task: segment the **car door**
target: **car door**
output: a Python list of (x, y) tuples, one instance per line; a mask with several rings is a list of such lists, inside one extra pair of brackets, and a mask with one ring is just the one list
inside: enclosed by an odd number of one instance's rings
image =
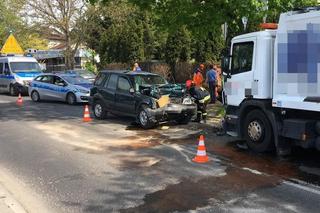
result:
[(100, 90), (101, 96), (102, 96), (102, 100), (108, 111), (116, 112), (118, 111), (115, 106), (115, 97), (117, 85), (118, 79), (118, 75), (114, 74), (111, 74), (110, 76), (103, 86)]
[(65, 101), (66, 99), (66, 95), (68, 91), (67, 87), (66, 89), (67, 84), (61, 77), (57, 76), (53, 76), (52, 94), (52, 98), (56, 100)]
[(51, 75), (43, 75), (41, 79), (38, 80), (40, 81), (36, 83), (41, 99), (45, 99), (52, 100), (53, 98), (52, 88), (53, 84), (53, 76)]
[[(135, 99), (133, 87), (128, 79), (129, 78), (127, 78), (123, 76), (119, 76), (118, 81), (116, 93), (115, 104), (116, 108), (123, 114), (130, 116), (135, 116)], [(132, 90), (131, 92), (129, 91)]]

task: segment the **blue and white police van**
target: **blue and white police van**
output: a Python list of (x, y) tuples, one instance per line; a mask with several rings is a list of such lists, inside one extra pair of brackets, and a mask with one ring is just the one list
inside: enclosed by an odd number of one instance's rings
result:
[(39, 102), (40, 100), (44, 100), (61, 101), (66, 102), (71, 105), (78, 103), (88, 102), (90, 94), (90, 90), (93, 85), (90, 81), (78, 75), (73, 74), (57, 73), (46, 73), (38, 76), (31, 82), (29, 89), (29, 94), (31, 98), (34, 102)]
[(19, 93), (27, 93), (30, 82), (37, 76), (42, 73), (40, 65), (35, 58), (31, 57), (21, 56), (5, 56), (0, 58), (0, 93), (8, 93), (13, 96)]

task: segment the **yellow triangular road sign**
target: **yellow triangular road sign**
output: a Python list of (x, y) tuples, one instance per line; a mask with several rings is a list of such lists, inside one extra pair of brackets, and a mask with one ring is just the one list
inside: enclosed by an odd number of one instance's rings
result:
[(24, 52), (23, 50), (16, 39), (11, 33), (10, 35), (3, 46), (1, 50), (1, 53), (4, 54), (24, 54)]

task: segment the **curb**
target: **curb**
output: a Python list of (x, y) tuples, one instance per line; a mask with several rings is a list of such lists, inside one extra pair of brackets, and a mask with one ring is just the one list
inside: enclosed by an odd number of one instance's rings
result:
[[(14, 198), (10, 192), (5, 189), (1, 182), (0, 183), (0, 203), (3, 203), (7, 208), (6, 210), (0, 208), (0, 212), (4, 211), (5, 212), (22, 213), (27, 213), (27, 212), (18, 201)], [(1, 204), (0, 205), (1, 208)]]

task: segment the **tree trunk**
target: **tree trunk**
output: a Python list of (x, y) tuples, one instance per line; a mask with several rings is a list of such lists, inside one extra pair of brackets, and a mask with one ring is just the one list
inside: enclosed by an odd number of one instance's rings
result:
[(66, 33), (66, 42), (65, 59), (65, 68), (66, 70), (70, 70), (74, 69), (74, 63), (75, 65), (74, 58), (74, 52), (72, 51), (70, 38), (69, 33)]

